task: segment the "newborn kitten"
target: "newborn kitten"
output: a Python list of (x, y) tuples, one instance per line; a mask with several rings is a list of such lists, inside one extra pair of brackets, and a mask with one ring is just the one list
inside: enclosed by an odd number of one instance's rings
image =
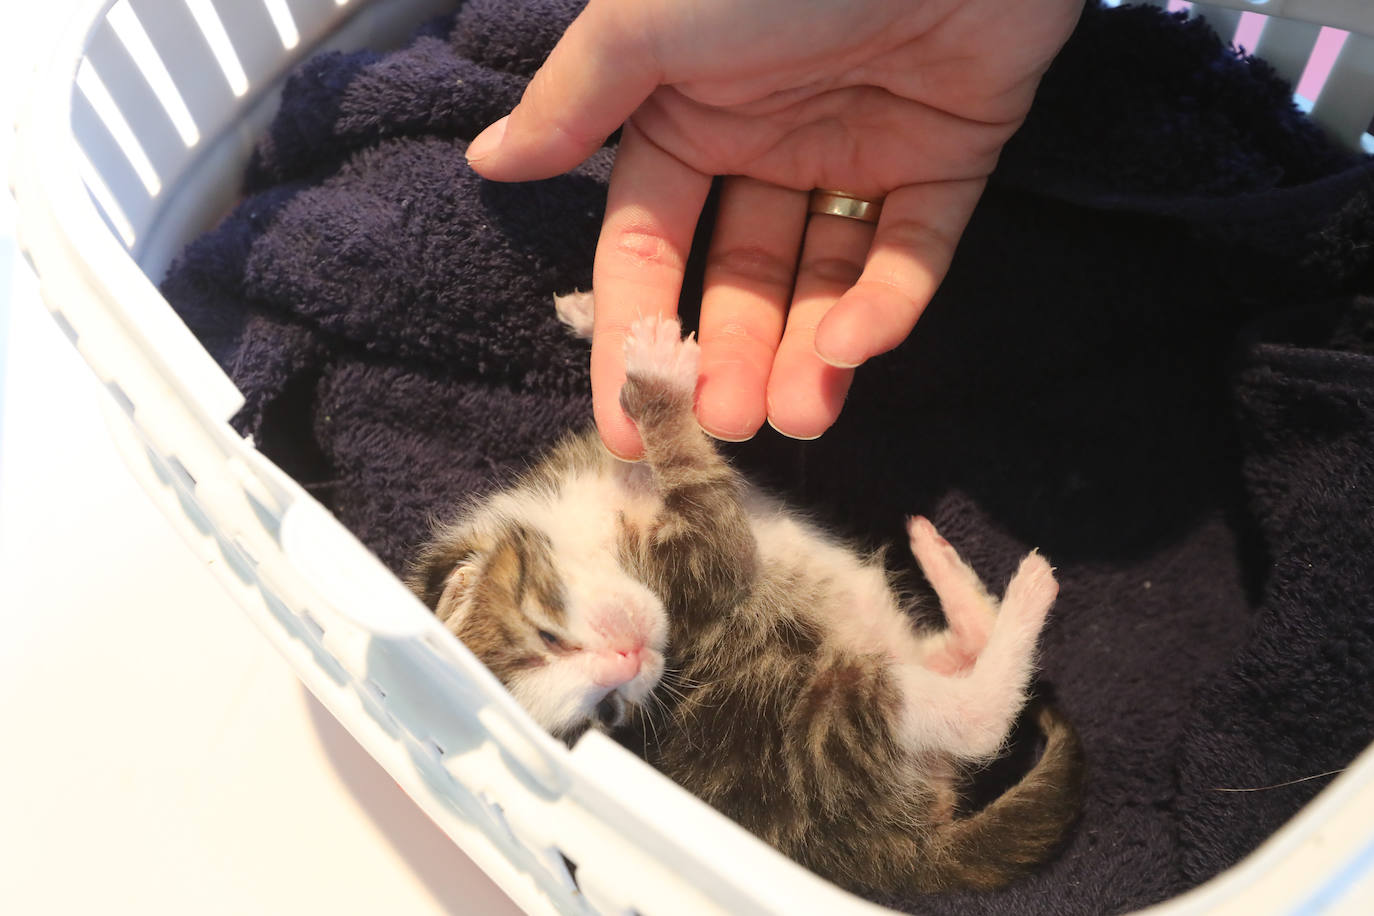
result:
[(753, 489), (727, 465), (692, 416), (698, 349), (673, 320), (648, 318), (635, 323), (626, 341), (627, 378), (620, 401), (641, 432), (647, 460), (633, 465), (612, 458), (593, 431), (565, 440), (519, 483), (471, 505), (422, 551), (409, 584), (547, 730), (570, 742), (588, 728), (636, 727), (654, 738), (648, 760), (667, 775), (786, 854), (840, 885), (857, 890), (900, 892), (999, 887), (1049, 858), (1076, 816), (1082, 761), (1073, 729), (1047, 706), (1037, 711), (1047, 742), (1040, 760), (1020, 782), (977, 814), (955, 817), (960, 776), (997, 755), (1024, 703), (1038, 635), (1058, 589), (1048, 562), (1035, 552), (1024, 558), (1000, 603), (924, 517), (908, 521), (911, 550), (944, 606), (948, 630), (916, 633), (878, 558), (861, 556)]

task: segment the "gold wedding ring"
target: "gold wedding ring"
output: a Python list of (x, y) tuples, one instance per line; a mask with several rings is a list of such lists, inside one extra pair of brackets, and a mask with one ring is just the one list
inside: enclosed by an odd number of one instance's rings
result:
[(821, 214), (832, 215), (870, 223), (877, 223), (882, 209), (882, 198), (867, 198), (841, 191), (826, 189), (815, 189), (810, 194), (808, 212), (812, 214)]

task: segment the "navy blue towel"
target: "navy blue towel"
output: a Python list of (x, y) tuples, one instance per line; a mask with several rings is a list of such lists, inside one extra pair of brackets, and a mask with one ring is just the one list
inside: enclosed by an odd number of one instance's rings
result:
[[(909, 341), (860, 370), (839, 425), (818, 442), (794, 443), (767, 432), (729, 451), (742, 468), (848, 533), (900, 547), (903, 515), (927, 513), (996, 588), (1027, 549), (1038, 546), (1058, 567), (1062, 596), (1046, 633), (1041, 685), (1081, 728), (1090, 767), (1083, 820), (1060, 860), (1006, 891), (884, 902), (926, 912), (1097, 913), (1126, 911), (1179, 893), (1239, 860), (1331, 780), (1286, 782), (1343, 768), (1374, 736), (1374, 362), (1374, 228), (1374, 166), (1329, 144), (1292, 106), (1288, 90), (1265, 65), (1224, 47), (1204, 24), (1148, 7), (1090, 8), (1044, 82), (1028, 122), (1008, 146), (942, 288)], [(556, 437), (589, 421), (587, 353), (552, 317), (551, 295), (587, 286), (613, 147), (565, 177), (520, 186), (485, 183), (465, 166), (464, 147), (479, 129), (509, 109), (578, 6), (573, 0), (471, 0), (393, 53), (323, 54), (296, 72), (248, 171), (243, 203), (218, 227), (187, 247), (162, 289), (246, 394), (236, 425), (398, 570), (438, 511), (517, 472)]]

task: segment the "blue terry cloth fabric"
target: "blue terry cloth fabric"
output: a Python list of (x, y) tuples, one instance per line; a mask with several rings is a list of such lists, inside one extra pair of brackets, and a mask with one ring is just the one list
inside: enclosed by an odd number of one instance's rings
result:
[[(1147, 7), (1090, 8), (1044, 82), (1029, 121), (1008, 147), (941, 289), (909, 341), (860, 370), (839, 425), (818, 442), (794, 443), (767, 432), (729, 451), (744, 469), (849, 534), (894, 544), (893, 563), (905, 567), (901, 518), (923, 511), (996, 588), (1027, 549), (1038, 546), (1058, 566), (1062, 595), (1045, 636), (1042, 682), (1081, 729), (1090, 766), (1083, 819), (1063, 855), (1037, 875), (1004, 891), (883, 902), (924, 912), (1097, 913), (1128, 911), (1183, 891), (1238, 860), (1330, 781), (1329, 777), (1244, 793), (1342, 767), (1374, 737), (1374, 606), (1374, 306), (1374, 167), (1332, 146), (1302, 117), (1268, 67), (1223, 47), (1203, 24)], [(462, 151), (479, 129), (508, 110), (579, 4), (552, 0), (471, 0), (397, 51), (323, 55), (300, 68), (250, 166), (241, 206), (188, 248), (163, 285), (166, 295), (246, 394), (237, 424), (396, 570), (426, 534), (430, 517), (465, 494), (494, 486), (563, 433), (590, 420), (585, 351), (552, 317), (551, 294), (587, 287), (613, 149), (605, 149), (569, 176), (522, 186), (485, 183), (467, 169)]]

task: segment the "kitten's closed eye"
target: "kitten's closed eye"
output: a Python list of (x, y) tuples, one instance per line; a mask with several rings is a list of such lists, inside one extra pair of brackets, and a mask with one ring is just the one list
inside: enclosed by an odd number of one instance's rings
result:
[(541, 639), (549, 648), (561, 651), (567, 651), (570, 647), (561, 639), (556, 634), (544, 629), (539, 629), (538, 634)]

